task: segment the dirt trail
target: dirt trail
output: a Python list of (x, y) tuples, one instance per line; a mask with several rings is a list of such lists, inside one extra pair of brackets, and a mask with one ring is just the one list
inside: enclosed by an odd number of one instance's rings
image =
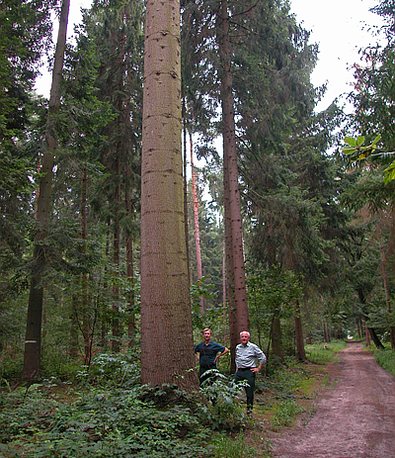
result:
[(273, 446), (272, 456), (284, 458), (395, 458), (395, 377), (391, 376), (380, 367), (369, 352), (363, 351), (362, 343), (350, 342), (345, 350), (339, 353), (339, 361), (331, 367), (329, 376), (337, 382), (317, 403), (317, 410), (305, 427), (301, 425), (276, 435), (271, 438)]

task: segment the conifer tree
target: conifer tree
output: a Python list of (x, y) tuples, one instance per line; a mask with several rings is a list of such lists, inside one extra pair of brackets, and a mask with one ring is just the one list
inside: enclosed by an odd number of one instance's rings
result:
[(146, 10), (144, 75), (142, 158), (141, 258), (141, 374), (142, 382), (160, 386), (164, 383), (174, 383), (190, 390), (197, 386), (197, 378), (193, 370), (194, 365), (192, 328), (185, 232), (181, 142), (181, 86), (180, 33), (180, 3), (176, 0), (148, 0)]

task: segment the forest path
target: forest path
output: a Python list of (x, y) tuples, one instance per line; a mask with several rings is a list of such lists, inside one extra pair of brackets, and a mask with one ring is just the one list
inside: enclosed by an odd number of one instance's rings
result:
[(344, 350), (338, 353), (338, 362), (332, 365), (329, 373), (331, 380), (336, 379), (335, 386), (329, 390), (317, 403), (317, 408), (315, 413), (305, 426), (299, 425), (291, 429), (283, 431), (271, 437), (273, 448), (271, 456), (285, 458), (395, 458), (395, 378), (382, 369), (376, 362), (371, 353), (364, 351), (362, 343), (356, 342), (350, 342)]

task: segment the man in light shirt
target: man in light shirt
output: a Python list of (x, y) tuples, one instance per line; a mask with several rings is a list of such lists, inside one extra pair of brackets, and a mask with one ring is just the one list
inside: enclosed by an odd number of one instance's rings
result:
[(259, 372), (266, 361), (266, 356), (258, 346), (250, 342), (250, 333), (247, 331), (242, 331), (240, 334), (241, 343), (236, 346), (236, 352), (235, 361), (237, 370), (234, 376), (234, 380), (236, 383), (243, 380), (247, 381), (248, 385), (245, 387), (247, 398), (247, 413), (251, 415), (252, 411), (254, 398), (255, 383), (256, 373)]

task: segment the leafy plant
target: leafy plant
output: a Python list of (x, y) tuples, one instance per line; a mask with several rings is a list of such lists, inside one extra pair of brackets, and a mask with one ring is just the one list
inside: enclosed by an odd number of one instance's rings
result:
[(395, 376), (395, 353), (393, 350), (389, 349), (385, 349), (383, 350), (379, 350), (374, 353), (375, 358), (378, 363), (379, 364), (389, 373)]
[(246, 416), (240, 402), (240, 395), (244, 392), (245, 382), (235, 384), (231, 378), (225, 376), (215, 369), (206, 372), (212, 372), (212, 377), (207, 379), (202, 385), (201, 390), (207, 399), (211, 401), (208, 405), (203, 406), (200, 415), (203, 422), (210, 425), (214, 429), (221, 430), (219, 429), (231, 430), (240, 428), (246, 421)]

